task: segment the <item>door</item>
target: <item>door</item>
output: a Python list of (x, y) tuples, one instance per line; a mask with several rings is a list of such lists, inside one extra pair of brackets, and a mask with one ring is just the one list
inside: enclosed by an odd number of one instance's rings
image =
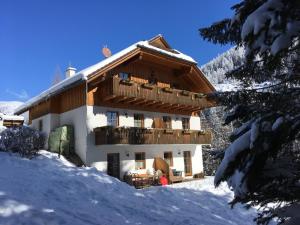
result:
[(186, 176), (191, 176), (192, 174), (192, 165), (191, 156), (191, 152), (189, 151), (184, 151), (184, 171)]
[(107, 154), (107, 174), (109, 175), (117, 178), (120, 179), (120, 162), (119, 153), (111, 153)]

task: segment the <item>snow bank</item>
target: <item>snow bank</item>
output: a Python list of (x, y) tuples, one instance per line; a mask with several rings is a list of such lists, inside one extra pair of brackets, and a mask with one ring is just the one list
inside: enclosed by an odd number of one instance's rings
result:
[(214, 190), (212, 177), (202, 180), (184, 183), (166, 187), (153, 187), (142, 190), (137, 190), (120, 181), (100, 172), (93, 168), (77, 168), (63, 158), (59, 159), (56, 154), (40, 151), (41, 156), (32, 160), (25, 159), (6, 153), (0, 152), (0, 224), (21, 224), (26, 225), (55, 224), (70, 224), (74, 225), (95, 224), (212, 224), (254, 224), (252, 220), (256, 216), (256, 212), (252, 209), (248, 211), (238, 205), (232, 210), (228, 206), (228, 201), (232, 200), (233, 195), (226, 185), (222, 184), (220, 188)]

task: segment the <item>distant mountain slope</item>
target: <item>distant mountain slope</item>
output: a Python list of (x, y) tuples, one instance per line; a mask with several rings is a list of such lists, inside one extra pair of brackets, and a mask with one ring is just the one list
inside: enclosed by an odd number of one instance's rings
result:
[(23, 104), (23, 102), (15, 101), (0, 101), (0, 112), (5, 114), (12, 115), (14, 114), (14, 110), (22, 104)]
[(238, 86), (238, 82), (234, 80), (227, 79), (225, 76), (226, 72), (228, 72), (234, 69), (235, 69), (243, 64), (245, 57), (245, 52), (244, 48), (236, 48), (234, 47), (218, 56), (209, 62), (201, 66), (201, 69), (205, 75), (218, 91), (229, 91), (233, 89), (237, 86)]
[[(245, 50), (242, 48), (236, 48), (234, 47), (221, 54), (212, 60), (201, 67), (201, 69), (205, 75), (213, 85), (217, 91), (230, 91), (235, 90), (239, 88), (239, 82), (235, 80), (231, 79), (227, 79), (225, 76), (226, 73), (235, 69), (243, 64), (245, 57)], [(225, 108), (221, 106), (217, 107), (211, 108), (203, 110), (201, 114), (202, 129), (211, 129), (213, 136), (212, 145), (212, 149), (203, 150), (204, 170), (206, 175), (214, 175), (219, 162), (212, 157), (211, 158), (210, 151), (215, 150), (225, 149), (229, 144), (229, 136), (233, 128), (231, 124), (223, 127), (224, 120), (223, 120)]]

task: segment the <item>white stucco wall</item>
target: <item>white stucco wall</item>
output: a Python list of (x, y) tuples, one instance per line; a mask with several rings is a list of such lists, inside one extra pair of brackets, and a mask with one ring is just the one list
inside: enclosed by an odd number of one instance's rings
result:
[(87, 119), (86, 121), (87, 115), (87, 106), (84, 106), (77, 108), (64, 113), (60, 114), (60, 126), (65, 125), (72, 125), (74, 128), (75, 149), (75, 151), (80, 158), (81, 158), (83, 162), (86, 162), (86, 157), (87, 143), (86, 145), (87, 137)]
[[(120, 153), (120, 174), (122, 179), (124, 173), (135, 169), (135, 152), (145, 152), (146, 156), (146, 169), (152, 170), (154, 157), (159, 157), (163, 158), (164, 152), (172, 152), (173, 156), (173, 167), (178, 170), (184, 171), (184, 166), (183, 151), (191, 151), (192, 161), (192, 174), (203, 172), (202, 155), (202, 150), (201, 145), (187, 144), (152, 145), (103, 145), (95, 146), (95, 138), (93, 129), (97, 127), (106, 126), (107, 124), (106, 111), (117, 111), (119, 114), (119, 126), (130, 127), (134, 127), (134, 113), (140, 113), (144, 114), (144, 125), (147, 129), (152, 127), (153, 119), (155, 117), (170, 116), (172, 120), (172, 129), (182, 129), (182, 122), (181, 118), (187, 116), (142, 111), (130, 110), (93, 106), (87, 106), (87, 122), (88, 126), (87, 141), (87, 156), (86, 161), (87, 165), (93, 166), (102, 171), (106, 172), (107, 168), (107, 153)], [(200, 122), (200, 118), (194, 116), (190, 118), (190, 127), (194, 130), (201, 130)], [(129, 152), (129, 158), (127, 155)]]
[(75, 151), (85, 163), (86, 157), (86, 150), (87, 132), (86, 115), (87, 107), (83, 106), (72, 110), (71, 110), (61, 114), (48, 114), (33, 120), (31, 126), (36, 129), (40, 128), (39, 127), (39, 121), (42, 120), (43, 122), (43, 127), (42, 131), (45, 132), (47, 138), (45, 148), (48, 149), (48, 138), (51, 131), (60, 126), (65, 125), (72, 125), (74, 128)]
[(135, 152), (145, 152), (146, 158), (146, 170), (152, 171), (154, 159), (154, 157), (164, 158), (164, 152), (172, 152), (173, 158), (173, 168), (180, 171), (184, 171), (184, 164), (183, 151), (190, 151), (192, 158), (192, 175), (203, 172), (202, 151), (201, 145), (172, 145), (174, 144), (166, 145), (106, 145), (96, 146), (90, 142), (88, 145), (88, 164), (95, 167), (99, 170), (105, 172), (107, 171), (107, 153), (120, 153), (120, 174), (121, 180), (126, 172), (135, 170)]
[[(162, 113), (142, 111), (113, 108), (94, 106), (87, 106), (88, 127), (92, 130), (96, 127), (107, 126), (107, 118), (106, 113), (109, 111), (115, 111), (119, 113), (119, 126), (130, 127), (134, 127), (134, 113), (144, 114), (144, 124), (145, 128), (152, 128), (153, 118), (157, 117), (170, 116), (172, 120), (172, 129), (182, 129), (182, 118), (188, 118), (184, 115), (178, 115)], [(201, 130), (200, 117), (194, 116), (190, 116), (190, 129), (195, 130)]]
[(50, 113), (40, 117), (33, 120), (32, 119), (31, 127), (32, 127), (38, 130), (39, 128), (39, 121), (42, 120), (42, 133), (43, 131), (46, 135), (46, 140), (45, 147), (47, 150), (48, 146), (48, 138), (51, 131), (55, 129), (55, 128), (59, 126), (59, 114), (54, 114)]

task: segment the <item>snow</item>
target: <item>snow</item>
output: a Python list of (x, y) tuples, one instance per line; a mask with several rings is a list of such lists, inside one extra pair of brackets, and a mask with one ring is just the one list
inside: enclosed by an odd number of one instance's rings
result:
[(4, 120), (16, 120), (17, 121), (24, 120), (24, 117), (22, 116), (11, 115), (7, 115), (2, 113), (0, 113), (0, 121), (1, 119)]
[(21, 158), (17, 155), (0, 152), (0, 224), (11, 225), (19, 224), (26, 225), (36, 225), (47, 224), (51, 225), (62, 224), (82, 225), (87, 224), (182, 224), (190, 225), (197, 224), (219, 225), (224, 224), (254, 224), (253, 220), (257, 214), (255, 209), (246, 210), (239, 203), (231, 210), (227, 203), (233, 199), (233, 194), (223, 182), (217, 190), (213, 186), (213, 176), (205, 179), (163, 187), (153, 187), (141, 190), (137, 190), (118, 180), (100, 172), (93, 168), (81, 168), (75, 167), (61, 156), (60, 160), (55, 154), (40, 150), (40, 156), (31, 160)]
[[(265, 42), (265, 37), (267, 36), (273, 40), (270, 48), (271, 54), (276, 55), (281, 50), (290, 46), (294, 37), (299, 36), (300, 32), (300, 21), (288, 22), (283, 33), (277, 30), (281, 23), (282, 19), (280, 13), (284, 8), (284, 4), (285, 4), (283, 0), (268, 0), (262, 4), (262, 5), (249, 15), (242, 26), (241, 37), (245, 41), (250, 34), (257, 36), (257, 37), (253, 44), (253, 48), (259, 48), (261, 53), (262, 53), (269, 48)], [(238, 15), (232, 19), (232, 24), (235, 19)], [(268, 26), (265, 28), (263, 27)]]
[(73, 83), (82, 81), (87, 80), (89, 75), (96, 71), (101, 69), (115, 61), (125, 55), (139, 48), (146, 48), (175, 58), (187, 61), (193, 63), (198, 63), (194, 59), (176, 50), (172, 50), (177, 53), (175, 53), (164, 50), (156, 47), (149, 44), (149, 41), (140, 41), (136, 43), (105, 59), (96, 64), (86, 68), (78, 72), (72, 76), (63, 80), (57, 84), (51, 87), (40, 94), (29, 100), (15, 110), (16, 113), (21, 112), (25, 110), (34, 104), (36, 104), (42, 100), (73, 84)]
[(239, 154), (240, 153), (249, 148), (250, 142), (251, 130), (249, 130), (237, 139), (226, 149), (224, 157), (220, 165), (217, 170), (215, 177), (215, 185), (216, 185), (221, 182), (222, 177), (224, 177), (224, 174), (226, 170), (230, 164), (231, 163), (236, 160), (236, 158)]
[(163, 49), (158, 48), (154, 46), (150, 45), (148, 41), (142, 41), (137, 44), (138, 47), (142, 47), (156, 51), (169, 56), (176, 58), (182, 59), (186, 61), (188, 61), (196, 64), (197, 63), (193, 58), (182, 53), (177, 50), (173, 49), (172, 48), (173, 52), (168, 51)]
[(7, 114), (7, 115), (11, 115), (13, 114), (15, 109), (21, 105), (23, 104), (23, 102), (15, 101), (0, 101), (0, 113)]
[(67, 78), (60, 82), (52, 86), (48, 89), (44, 91), (40, 94), (32, 98), (17, 108), (16, 108), (14, 112), (17, 114), (18, 113), (27, 110), (31, 105), (36, 104), (41, 101), (41, 100), (49, 97), (53, 94), (75, 83), (76, 82), (84, 80), (86, 80), (86, 77), (81, 74), (75, 74), (74, 76)]
[(219, 55), (206, 64), (201, 66), (201, 69), (207, 78), (213, 85), (217, 91), (224, 92), (229, 91), (233, 91), (237, 90), (241, 88), (241, 85), (239, 81), (231, 79), (226, 78), (225, 74), (237, 68), (243, 64), (245, 60), (245, 49), (241, 47), (238, 48), (234, 47)]
[(279, 117), (279, 119), (278, 117), (274, 123), (273, 123), (272, 127), (272, 131), (274, 131), (278, 129), (284, 121), (284, 118), (283, 117)]

